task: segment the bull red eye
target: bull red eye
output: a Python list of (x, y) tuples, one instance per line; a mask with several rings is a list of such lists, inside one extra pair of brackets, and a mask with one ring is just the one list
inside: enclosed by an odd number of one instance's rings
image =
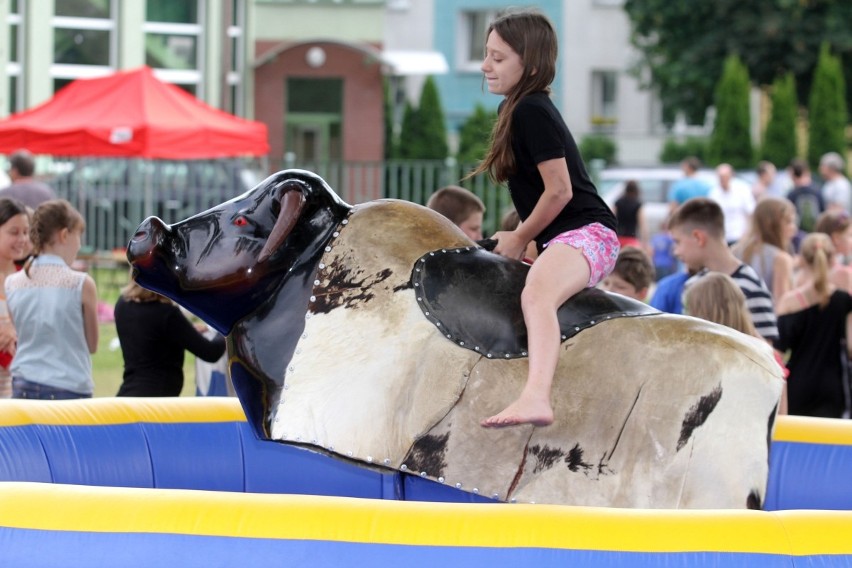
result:
[(248, 221), (244, 216), (240, 215), (241, 216), (238, 216), (234, 219), (233, 224), (238, 227), (242, 227), (248, 225)]

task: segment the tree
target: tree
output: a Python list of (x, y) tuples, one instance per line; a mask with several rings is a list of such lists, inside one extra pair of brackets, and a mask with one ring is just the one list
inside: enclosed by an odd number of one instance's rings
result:
[(459, 137), (459, 147), (456, 160), (461, 164), (475, 164), (484, 158), (489, 148), (491, 132), (497, 117), (496, 111), (487, 112), (482, 104), (477, 103), (472, 113), (460, 128)]
[(596, 134), (584, 136), (580, 144), (579, 149), (585, 163), (591, 165), (592, 160), (603, 160), (607, 166), (616, 162), (617, 154), (617, 145), (611, 136)]
[(410, 103), (406, 103), (403, 118), (399, 143), (399, 157), (403, 159), (445, 159), (448, 154), (448, 149), (446, 125), (437, 87), (431, 75), (424, 83), (421, 93), (418, 108), (414, 108)]
[(785, 167), (791, 160), (797, 156), (797, 128), (798, 104), (795, 86), (795, 79), (792, 73), (788, 73), (776, 79), (771, 88), (771, 114), (765, 130), (763, 144), (761, 150), (761, 159), (766, 160), (778, 166)]
[(716, 118), (708, 149), (708, 158), (711, 163), (727, 162), (736, 168), (751, 167), (754, 155), (750, 132), (750, 112), (749, 101), (750, 83), (747, 69), (735, 54), (726, 59), (722, 75), (715, 92)]
[(816, 168), (822, 155), (827, 152), (837, 152), (843, 156), (846, 150), (845, 135), (845, 127), (847, 120), (846, 92), (844, 79), (839, 59), (831, 54), (827, 44), (823, 44), (814, 76), (809, 104), (809, 131), (808, 160), (812, 168)]
[(696, 137), (688, 137), (682, 143), (670, 138), (666, 140), (660, 154), (659, 159), (661, 163), (674, 164), (682, 162), (686, 158), (692, 156), (696, 157), (704, 163), (706, 160), (708, 141), (704, 138)]
[(396, 155), (399, 159), (417, 159), (421, 157), (417, 154), (420, 150), (418, 141), (422, 138), (422, 128), (420, 115), (417, 110), (407, 99), (404, 108), (399, 138), (397, 142), (395, 151)]
[[(806, 104), (821, 42), (825, 40), (843, 60), (846, 79), (852, 81), (852, 1), (748, 0), (681, 1), (661, 0), (625, 0), (624, 7), (632, 25), (631, 42), (639, 50), (641, 58), (635, 70), (645, 85), (657, 90), (663, 104), (665, 122), (672, 124), (677, 110), (683, 110), (691, 124), (703, 123), (704, 111), (711, 103), (715, 78), (720, 76), (725, 58), (730, 54), (738, 54), (745, 64), (754, 83), (758, 85), (770, 85), (776, 77), (792, 71), (798, 90), (798, 99)], [(847, 106), (852, 103), (847, 92)]]

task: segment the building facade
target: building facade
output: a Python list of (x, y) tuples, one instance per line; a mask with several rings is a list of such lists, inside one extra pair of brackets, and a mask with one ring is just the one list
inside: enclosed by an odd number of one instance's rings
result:
[[(653, 93), (642, 89), (630, 70), (636, 55), (629, 43), (629, 21), (622, 8), (623, 0), (541, 0), (534, 5), (552, 20), (559, 38), (558, 72), (553, 85), (553, 98), (577, 140), (592, 134), (605, 134), (613, 137), (618, 145), (620, 161), (632, 164), (654, 164), (667, 134), (660, 120), (659, 106)], [(456, 132), (477, 103), (490, 110), (495, 110), (501, 99), (484, 90), (480, 68), (487, 24), (500, 10), (520, 3), (502, 0), (418, 0), (406, 3), (410, 20), (405, 28), (409, 29), (424, 19), (425, 6), (431, 4), (433, 41), (431, 48), (441, 51), (449, 63), (450, 73), (436, 77), (451, 132)], [(397, 19), (404, 20), (401, 7)], [(402, 39), (412, 36), (396, 32)]]
[[(486, 25), (499, 9), (519, 3), (501, 0), (167, 0), (0, 0), (0, 80), (0, 117), (41, 104), (69, 81), (148, 64), (160, 79), (177, 84), (210, 105), (232, 113), (265, 122), (269, 128), (271, 164), (331, 161), (361, 162), (382, 161), (384, 154), (384, 88), (389, 87), (393, 120), (397, 124), (406, 99), (416, 102), (426, 76), (434, 75), (446, 116), (452, 149), (459, 129), (478, 103), (493, 111), (501, 100), (484, 89), (480, 68)], [(636, 55), (629, 44), (629, 23), (622, 9), (623, 0), (540, 0), (535, 5), (553, 20), (560, 38), (559, 70), (554, 86), (554, 99), (578, 141), (588, 134), (603, 133), (616, 139), (621, 163), (654, 164), (667, 133), (660, 121), (659, 107), (653, 94), (641, 89), (629, 69)]]
[(252, 78), (248, 55), (251, 40), (247, 34), (251, 27), (251, 0), (150, 0), (129, 2), (117, 0), (0, 0), (0, 35), (3, 39), (0, 49), (0, 118), (45, 102), (60, 88), (75, 79), (105, 75), (117, 70), (147, 65), (153, 68), (158, 78), (178, 85), (212, 106), (243, 116), (251, 115), (252, 93)]

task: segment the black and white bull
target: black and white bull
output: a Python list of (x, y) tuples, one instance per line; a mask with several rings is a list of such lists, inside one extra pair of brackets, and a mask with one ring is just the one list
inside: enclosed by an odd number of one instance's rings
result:
[(499, 500), (580, 505), (655, 508), (757, 508), (762, 504), (768, 476), (768, 446), (782, 385), (781, 373), (765, 343), (699, 319), (657, 313), (620, 296), (588, 289), (560, 310), (564, 338), (552, 396), (556, 422), (547, 428), (524, 426), (499, 430), (483, 429), (478, 421), (505, 406), (520, 390), (528, 371), (519, 293), (527, 267), (482, 250), (442, 217), (419, 205), (397, 200), (377, 200), (352, 207), (344, 203), (317, 175), (293, 169), (275, 174), (244, 195), (169, 227), (153, 217), (143, 223), (129, 245), (128, 256), (142, 285), (172, 298), (228, 336), (232, 376), (246, 414), (260, 435), (283, 442), (301, 444), (377, 467), (394, 468)]

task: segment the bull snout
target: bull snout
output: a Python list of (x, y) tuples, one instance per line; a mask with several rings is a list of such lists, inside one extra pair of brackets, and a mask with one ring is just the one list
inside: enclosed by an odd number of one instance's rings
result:
[(161, 246), (164, 236), (169, 230), (168, 226), (160, 219), (156, 217), (149, 217), (142, 222), (133, 236), (130, 241), (127, 250), (127, 258), (130, 263), (135, 266), (146, 266), (150, 265), (154, 258), (155, 251)]

